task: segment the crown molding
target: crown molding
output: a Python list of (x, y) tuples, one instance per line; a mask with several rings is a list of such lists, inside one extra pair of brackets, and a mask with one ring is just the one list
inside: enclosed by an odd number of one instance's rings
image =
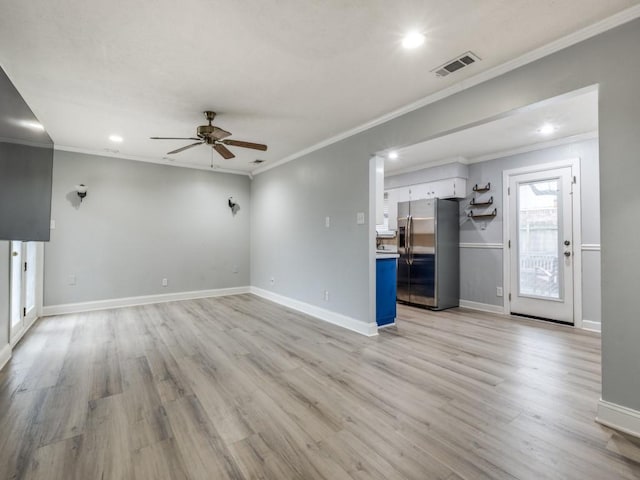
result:
[(385, 168), (385, 178), (393, 177), (408, 173), (412, 173), (421, 170), (434, 167), (451, 164), (458, 163), (463, 165), (467, 165), (470, 163), (468, 159), (462, 156), (456, 156), (424, 163), (417, 165), (408, 166), (404, 168), (387, 172)]
[(511, 149), (493, 152), (479, 156), (466, 158), (464, 157), (455, 157), (438, 160), (408, 167), (387, 173), (385, 170), (385, 178), (389, 178), (401, 175), (407, 173), (411, 173), (447, 164), (458, 163), (465, 165), (479, 163), (514, 155), (532, 152), (563, 145), (570, 144), (593, 139), (597, 139), (599, 135), (597, 131), (589, 132), (537, 143)]
[(640, 5), (636, 5), (591, 25), (583, 28), (509, 61), (461, 81), (437, 92), (340, 134), (333, 136), (311, 146), (270, 164), (253, 170), (253, 175), (257, 175), (282, 165), (325, 147), (333, 144), (384, 123), (487, 81), (569, 47), (619, 26), (640, 17)]
[(251, 177), (251, 172), (236, 170), (232, 169), (214, 168), (207, 166), (184, 162), (178, 163), (174, 161), (141, 156), (115, 153), (109, 151), (81, 148), (56, 144), (54, 147), (55, 150), (86, 154), (90, 155), (115, 158), (156, 164), (174, 167), (195, 169), (219, 173), (224, 173), (248, 176)]
[(599, 136), (598, 131), (589, 132), (565, 137), (543, 142), (536, 143), (512, 149), (505, 150), (468, 158), (466, 163), (473, 164), (488, 161), (514, 155), (536, 151), (554, 147), (598, 138)]

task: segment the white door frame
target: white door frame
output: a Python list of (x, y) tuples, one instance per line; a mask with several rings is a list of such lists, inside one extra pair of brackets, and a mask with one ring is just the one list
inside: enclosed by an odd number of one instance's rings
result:
[(511, 281), (510, 275), (511, 269), (511, 258), (509, 246), (509, 231), (511, 216), (508, 189), (511, 176), (545, 171), (565, 167), (571, 167), (572, 173), (576, 180), (573, 186), (572, 205), (573, 227), (573, 307), (575, 328), (582, 328), (582, 253), (581, 230), (581, 193), (580, 158), (576, 157), (560, 161), (512, 169), (503, 171), (503, 282), (503, 286), (506, 287), (504, 297), (504, 310), (505, 314), (511, 314), (511, 306), (509, 300)]
[(43, 307), (44, 285), (44, 242), (37, 242), (36, 259), (36, 288), (35, 297), (36, 319), (42, 316)]
[[(44, 242), (36, 242), (36, 265), (32, 266), (36, 269), (35, 288), (35, 295), (34, 299), (35, 305), (35, 317), (28, 323), (24, 325), (22, 330), (17, 333), (15, 337), (11, 337), (11, 318), (9, 321), (9, 341), (12, 348), (16, 345), (31, 327), (42, 315), (43, 306), (44, 264)], [(24, 292), (21, 293), (21, 303), (24, 303)], [(22, 241), (22, 249), (24, 254), (24, 245), (27, 241)], [(12, 250), (10, 247), (9, 251), (9, 255), (12, 256)], [(11, 301), (11, 291), (10, 293), (10, 303)], [(23, 258), (21, 262), (25, 262)], [(11, 257), (9, 261), (11, 262)], [(22, 305), (20, 307), (22, 310)]]

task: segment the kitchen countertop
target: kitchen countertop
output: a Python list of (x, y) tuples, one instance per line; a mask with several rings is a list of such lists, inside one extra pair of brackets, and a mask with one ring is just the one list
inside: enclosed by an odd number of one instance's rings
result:
[(376, 253), (376, 259), (392, 259), (399, 258), (399, 254), (395, 252), (390, 252), (377, 250)]

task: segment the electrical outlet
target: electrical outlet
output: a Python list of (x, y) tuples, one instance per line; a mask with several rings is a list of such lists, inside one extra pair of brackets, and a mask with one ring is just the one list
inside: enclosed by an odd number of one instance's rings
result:
[(76, 285), (76, 276), (74, 275), (69, 275), (68, 278), (68, 285)]
[(496, 289), (496, 293), (497, 297), (503, 297), (503, 288), (501, 287), (497, 287)]
[(167, 287), (168, 285), (168, 280), (167, 278), (163, 278), (161, 283), (162, 287)]
[(365, 213), (363, 212), (357, 212), (357, 224), (361, 225), (364, 224), (365, 224)]
[(272, 276), (270, 279), (270, 284), (273, 285), (275, 284), (275, 277)]
[(325, 218), (325, 226), (326, 228), (330, 228), (330, 218), (331, 217), (327, 216)]
[(324, 292), (324, 300), (328, 302), (329, 300), (329, 292), (330, 291), (326, 290)]

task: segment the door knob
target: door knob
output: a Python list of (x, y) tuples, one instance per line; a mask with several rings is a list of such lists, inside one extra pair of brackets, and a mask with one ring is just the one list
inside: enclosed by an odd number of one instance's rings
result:
[(14, 251), (13, 253), (12, 251), (12, 256), (18, 256), (18, 252)]
[(569, 240), (565, 240), (564, 243), (565, 246), (569, 246), (571, 242)]
[(569, 251), (565, 251), (564, 254), (565, 257), (569, 257), (571, 256), (571, 252)]

